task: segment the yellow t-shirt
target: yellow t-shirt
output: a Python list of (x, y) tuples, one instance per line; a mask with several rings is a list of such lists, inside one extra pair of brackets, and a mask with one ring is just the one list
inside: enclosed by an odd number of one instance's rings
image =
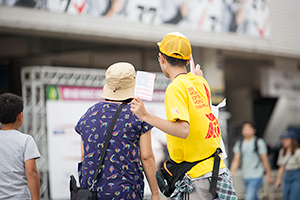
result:
[[(191, 73), (187, 73), (189, 74), (177, 76), (168, 87), (165, 96), (165, 106), (167, 118), (170, 121), (174, 122), (178, 120), (188, 121), (190, 128), (189, 136), (185, 139), (178, 138), (167, 134), (167, 140), (168, 148), (171, 159), (178, 163), (183, 162), (181, 161), (194, 162), (209, 157), (215, 152), (217, 148), (220, 148), (221, 132), (218, 121), (211, 112), (210, 103), (210, 89), (205, 79)], [(199, 163), (186, 173), (192, 178), (196, 178), (212, 171), (213, 167), (214, 157)], [(221, 158), (220, 168), (224, 168), (225, 165)]]

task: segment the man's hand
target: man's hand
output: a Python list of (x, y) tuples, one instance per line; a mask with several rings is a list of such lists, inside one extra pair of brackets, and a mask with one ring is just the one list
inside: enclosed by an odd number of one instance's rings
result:
[(135, 96), (134, 96), (132, 101), (131, 102), (131, 111), (140, 119), (144, 121), (145, 121), (145, 118), (147, 115), (148, 114), (142, 101), (139, 97)]
[(158, 117), (147, 112), (145, 108), (143, 103), (139, 97), (135, 96), (131, 102), (131, 108), (130, 110), (140, 119), (155, 127), (164, 132), (170, 135), (184, 139), (188, 138), (189, 132), (189, 124), (187, 121), (183, 121), (179, 120), (175, 122), (169, 121)]
[(203, 77), (203, 70), (202, 72), (201, 67), (198, 63), (195, 68), (195, 75), (197, 75)]
[(274, 181), (272, 175), (270, 174), (267, 175), (267, 180), (270, 186), (271, 185), (272, 185)]
[(159, 194), (152, 194), (151, 199), (152, 200), (160, 200), (160, 198)]

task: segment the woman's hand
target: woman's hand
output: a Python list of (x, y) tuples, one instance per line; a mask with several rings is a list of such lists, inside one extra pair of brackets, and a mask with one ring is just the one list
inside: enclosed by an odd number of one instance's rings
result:
[(277, 179), (275, 185), (275, 189), (278, 190), (281, 186), (281, 180), (279, 179)]

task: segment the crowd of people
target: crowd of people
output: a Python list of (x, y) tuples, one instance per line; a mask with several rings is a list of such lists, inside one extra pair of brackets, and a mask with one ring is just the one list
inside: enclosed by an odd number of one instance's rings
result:
[[(266, 173), (268, 184), (274, 183), (267, 155), (267, 148), (263, 139), (255, 137), (256, 127), (254, 123), (247, 121), (242, 126), (243, 139), (237, 141), (233, 149), (234, 157), (229, 170), (219, 156), (221, 136), (220, 127), (211, 110), (210, 89), (208, 84), (199, 65), (196, 66), (195, 74), (186, 72), (191, 55), (191, 44), (185, 36), (177, 32), (173, 32), (166, 35), (158, 45), (158, 61), (164, 75), (172, 81), (166, 90), (165, 100), (166, 120), (158, 117), (147, 112), (141, 99), (134, 95), (135, 83), (135, 68), (131, 63), (119, 62), (109, 66), (106, 72), (106, 84), (103, 89), (102, 97), (106, 100), (97, 103), (86, 110), (75, 126), (75, 130), (81, 137), (81, 161), (78, 168), (80, 187), (87, 189), (93, 188), (97, 194), (98, 199), (144, 199), (144, 172), (150, 187), (153, 200), (160, 199), (159, 189), (156, 178), (156, 166), (151, 144), (151, 130), (154, 126), (167, 134), (167, 145), (170, 159), (179, 166), (183, 163), (191, 163), (198, 162), (192, 168), (184, 172), (184, 176), (172, 194), (170, 199), (210, 199), (233, 200), (238, 199), (233, 184), (233, 178), (236, 171), (240, 165), (246, 190), (246, 200), (256, 200), (258, 191), (263, 184), (263, 177)], [(40, 199), (39, 177), (35, 161), (39, 158), (40, 154), (32, 137), (18, 131), (24, 120), (22, 98), (16, 95), (7, 93), (0, 95), (0, 121), (2, 125), (0, 132), (0, 199)], [(283, 147), (280, 151), (278, 162), (279, 167), (277, 179), (275, 183), (276, 189), (284, 185), (284, 200), (300, 199), (300, 149), (294, 134), (287, 133), (283, 135), (282, 140)], [(110, 124), (116, 111), (121, 104), (125, 104), (116, 120), (97, 182), (92, 181), (97, 170), (100, 158)]]

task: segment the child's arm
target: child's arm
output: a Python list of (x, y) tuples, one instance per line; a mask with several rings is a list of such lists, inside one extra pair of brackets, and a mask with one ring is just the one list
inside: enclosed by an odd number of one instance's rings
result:
[(25, 170), (27, 178), (30, 191), (31, 192), (32, 200), (40, 200), (40, 186), (38, 170), (37, 169), (35, 159), (30, 159), (25, 162)]

